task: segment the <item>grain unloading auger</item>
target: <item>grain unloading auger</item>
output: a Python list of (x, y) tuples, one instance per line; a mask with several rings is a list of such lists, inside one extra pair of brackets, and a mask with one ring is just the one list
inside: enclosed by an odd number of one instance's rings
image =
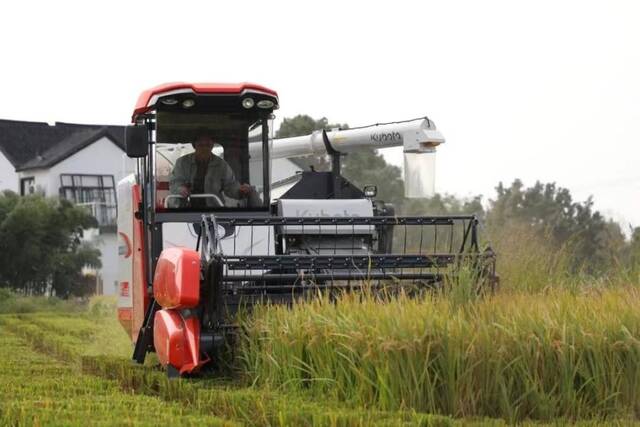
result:
[[(118, 227), (120, 247), (119, 319), (136, 343), (133, 358), (141, 364), (151, 350), (172, 375), (193, 373), (207, 363), (230, 335), (232, 319), (239, 308), (266, 301), (286, 304), (322, 290), (331, 293), (361, 289), (393, 291), (401, 288), (412, 294), (438, 287), (462, 263), (473, 265), (493, 284), (494, 254), (479, 251), (476, 216), (396, 216), (392, 205), (376, 199), (376, 187), (357, 188), (340, 175), (340, 156), (356, 150), (404, 146), (406, 196), (424, 196), (433, 191), (433, 154), (444, 139), (428, 118), (343, 130), (321, 131), (305, 136), (274, 140), (270, 135), (274, 109), (278, 109), (278, 97), (275, 91), (253, 84), (193, 84), (179, 83), (160, 86), (142, 93), (133, 114), (133, 124), (126, 129), (127, 156), (137, 159), (136, 172), (118, 183)], [(306, 171), (287, 178), (285, 159), (312, 154), (330, 155), (331, 172)]]

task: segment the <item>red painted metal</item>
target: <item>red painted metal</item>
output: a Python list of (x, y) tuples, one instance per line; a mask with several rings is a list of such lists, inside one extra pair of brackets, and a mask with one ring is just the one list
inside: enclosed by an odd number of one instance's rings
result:
[(118, 233), (121, 238), (124, 245), (124, 249), (125, 251), (123, 255), (125, 259), (130, 257), (132, 253), (132, 246), (130, 240), (126, 234), (122, 232), (118, 232)]
[[(145, 314), (149, 304), (149, 295), (147, 291), (145, 262), (146, 258), (143, 239), (143, 225), (142, 220), (138, 219), (133, 214), (133, 231), (132, 254), (133, 258), (132, 267), (132, 276), (133, 282), (131, 286), (133, 311), (131, 332), (133, 341), (135, 342), (139, 331), (143, 323)], [(139, 183), (132, 186), (132, 205), (134, 213), (138, 210), (141, 202), (141, 191)]]
[(121, 324), (127, 333), (130, 337), (132, 333), (131, 329), (132, 327), (132, 308), (117, 308), (117, 315), (119, 323)]
[(154, 320), (154, 346), (160, 362), (163, 366), (171, 365), (178, 370), (180, 374), (191, 373), (198, 370), (203, 365), (210, 359), (201, 359), (199, 346), (200, 330), (199, 321), (197, 317), (193, 316), (185, 318), (176, 310), (168, 309), (164, 309), (156, 312)]
[(177, 248), (166, 248), (162, 252), (157, 263), (154, 278), (153, 288), (156, 301), (164, 308), (177, 309), (182, 309), (191, 308), (197, 306), (199, 302), (200, 286), (200, 254), (196, 251), (186, 248)]
[(129, 282), (125, 281), (121, 281), (123, 282), (120, 282), (119, 296), (124, 298), (128, 298), (130, 295), (130, 286)]
[(150, 110), (155, 106), (149, 103), (154, 96), (164, 94), (170, 92), (184, 90), (189, 90), (197, 94), (240, 94), (245, 91), (260, 92), (278, 98), (277, 92), (273, 90), (260, 85), (246, 82), (233, 84), (223, 83), (196, 83), (176, 82), (174, 83), (168, 83), (160, 85), (142, 92), (137, 101), (132, 117), (132, 122), (135, 122), (137, 116)]

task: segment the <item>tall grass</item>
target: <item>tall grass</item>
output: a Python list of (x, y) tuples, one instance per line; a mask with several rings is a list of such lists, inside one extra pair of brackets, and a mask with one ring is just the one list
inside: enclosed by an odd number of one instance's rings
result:
[(24, 313), (47, 312), (81, 312), (86, 308), (84, 303), (77, 301), (63, 300), (56, 297), (32, 296), (26, 296), (18, 295), (5, 288), (0, 288), (0, 314), (9, 313)]
[(497, 254), (497, 271), (500, 276), (501, 284), (501, 289), (511, 291), (538, 292), (550, 287), (565, 287), (572, 278), (569, 269), (571, 253), (568, 247), (557, 248), (551, 242), (550, 236), (545, 236), (531, 229), (531, 227), (515, 223), (503, 228), (489, 230), (490, 243)]
[(528, 418), (546, 420), (562, 417), (572, 419), (629, 416), (640, 413), (640, 293), (632, 288), (606, 290), (593, 294), (578, 294), (562, 290), (553, 290), (537, 295), (502, 295), (470, 301), (465, 304), (440, 298), (409, 299), (402, 296), (383, 301), (371, 296), (365, 298), (346, 295), (334, 303), (326, 299), (296, 305), (290, 309), (282, 307), (261, 307), (246, 324), (242, 355), (245, 369), (256, 383), (386, 410), (406, 409), (457, 416), (478, 416), (501, 417), (514, 421)]
[(489, 230), (484, 234), (489, 237), (485, 243), (489, 244), (497, 254), (497, 271), (500, 277), (501, 289), (508, 292), (524, 292), (533, 293), (542, 292), (552, 288), (560, 288), (575, 292), (579, 292), (587, 288), (607, 288), (633, 285), (640, 286), (640, 268), (613, 264), (609, 270), (596, 276), (586, 273), (589, 269), (587, 265), (581, 267), (576, 265), (573, 253), (575, 243), (571, 239), (561, 247), (556, 245), (551, 235), (538, 232), (529, 226), (516, 223), (511, 223), (502, 228)]

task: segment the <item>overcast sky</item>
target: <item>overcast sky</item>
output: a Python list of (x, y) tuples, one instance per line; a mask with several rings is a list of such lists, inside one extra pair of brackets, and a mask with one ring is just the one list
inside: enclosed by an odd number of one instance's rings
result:
[[(640, 224), (640, 1), (502, 1), (268, 2), (264, 1), (182, 2), (139, 1), (117, 2), (3, 2), (0, 8), (0, 33), (1, 41), (0, 118), (32, 121), (127, 124), (138, 95), (143, 89), (168, 81), (257, 82), (280, 92), (279, 118), (304, 113), (353, 126), (429, 115), (448, 140), (438, 151), (436, 190), (461, 196), (477, 194), (493, 197), (495, 184), (521, 178), (527, 186), (539, 180), (569, 188), (578, 201), (593, 195), (597, 209), (624, 224)], [(395, 149), (386, 154), (390, 161), (401, 165), (402, 153)]]

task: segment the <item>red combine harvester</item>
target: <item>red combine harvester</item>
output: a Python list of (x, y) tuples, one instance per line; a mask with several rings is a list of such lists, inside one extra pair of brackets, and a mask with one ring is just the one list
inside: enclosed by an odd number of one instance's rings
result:
[[(495, 259), (491, 251), (479, 252), (476, 216), (396, 216), (392, 205), (376, 199), (375, 185), (359, 189), (340, 175), (340, 156), (356, 150), (403, 146), (405, 154), (405, 180), (408, 196), (420, 196), (432, 192), (434, 149), (445, 140), (428, 118), (344, 130), (320, 131), (299, 138), (272, 139), (272, 116), (279, 103), (277, 92), (255, 84), (198, 84), (178, 83), (159, 86), (141, 93), (126, 132), (126, 155), (136, 160), (135, 172), (118, 183), (118, 223), (120, 267), (119, 319), (135, 343), (133, 359), (142, 364), (147, 353), (155, 351), (170, 376), (194, 373), (215, 359), (217, 352), (233, 335), (233, 317), (239, 308), (266, 301), (287, 304), (308, 294), (359, 289), (402, 289), (417, 293), (442, 286), (445, 276), (466, 260), (475, 263), (493, 284)], [(306, 171), (287, 178), (283, 159), (312, 154), (331, 156), (331, 172)]]

